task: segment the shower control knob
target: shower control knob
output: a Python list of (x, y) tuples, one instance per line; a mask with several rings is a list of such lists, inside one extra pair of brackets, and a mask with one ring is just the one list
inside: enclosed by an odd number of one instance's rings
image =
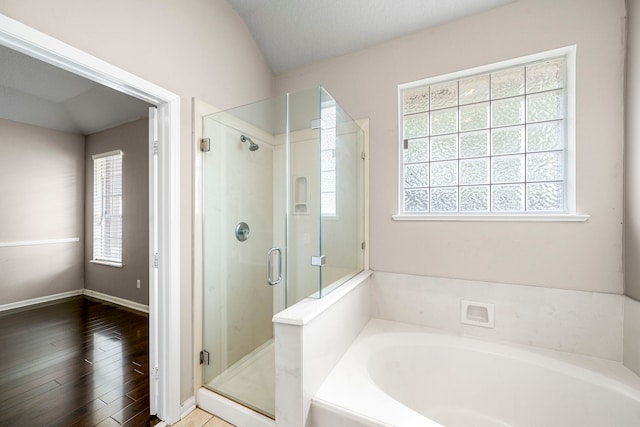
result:
[(243, 222), (239, 222), (241, 223), (238, 223), (235, 229), (235, 235), (238, 241), (243, 242), (247, 240), (249, 238), (250, 234), (250, 229), (247, 223)]

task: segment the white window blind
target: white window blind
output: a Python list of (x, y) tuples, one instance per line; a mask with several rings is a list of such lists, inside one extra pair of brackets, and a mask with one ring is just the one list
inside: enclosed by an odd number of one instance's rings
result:
[(123, 155), (121, 150), (98, 154), (93, 156), (94, 172), (93, 240), (93, 261), (122, 264), (122, 161)]
[(568, 184), (571, 157), (567, 149), (567, 56), (557, 56), (478, 73), (474, 72), (451, 79), (438, 79), (401, 86), (400, 93), (402, 140), (401, 193), (400, 211), (405, 214), (475, 214), (572, 213)]

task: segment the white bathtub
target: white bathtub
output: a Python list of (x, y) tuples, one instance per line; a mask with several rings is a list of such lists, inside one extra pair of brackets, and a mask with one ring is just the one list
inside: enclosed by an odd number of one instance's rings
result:
[(514, 346), (449, 335), (417, 326), (372, 319), (313, 397), (309, 424), (314, 427), (409, 426), (484, 427), (640, 427), (640, 378), (621, 364), (607, 360), (521, 346)]

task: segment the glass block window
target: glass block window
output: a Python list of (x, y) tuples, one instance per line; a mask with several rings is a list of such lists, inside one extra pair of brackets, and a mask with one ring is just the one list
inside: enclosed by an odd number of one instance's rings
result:
[(448, 80), (404, 85), (400, 87), (402, 161), (401, 174), (401, 212), (405, 214), (481, 214), (566, 213), (567, 152), (566, 133), (567, 109), (567, 57), (561, 56), (464, 76)]
[(337, 212), (336, 199), (336, 181), (337, 177), (336, 170), (336, 124), (337, 114), (335, 102), (324, 102), (321, 111), (322, 126), (321, 130), (320, 165), (321, 181), (321, 216), (336, 216)]

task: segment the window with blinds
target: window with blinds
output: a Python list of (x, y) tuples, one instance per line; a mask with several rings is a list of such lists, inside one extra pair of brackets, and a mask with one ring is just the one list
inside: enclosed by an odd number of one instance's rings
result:
[(568, 184), (571, 156), (567, 149), (567, 56), (556, 56), (482, 72), (460, 73), (453, 79), (434, 79), (401, 86), (400, 93), (402, 141), (401, 193), (400, 212), (407, 214), (494, 214), (571, 213)]
[(119, 150), (100, 154), (93, 156), (94, 175), (93, 212), (93, 261), (109, 264), (122, 265), (122, 165), (123, 153)]

